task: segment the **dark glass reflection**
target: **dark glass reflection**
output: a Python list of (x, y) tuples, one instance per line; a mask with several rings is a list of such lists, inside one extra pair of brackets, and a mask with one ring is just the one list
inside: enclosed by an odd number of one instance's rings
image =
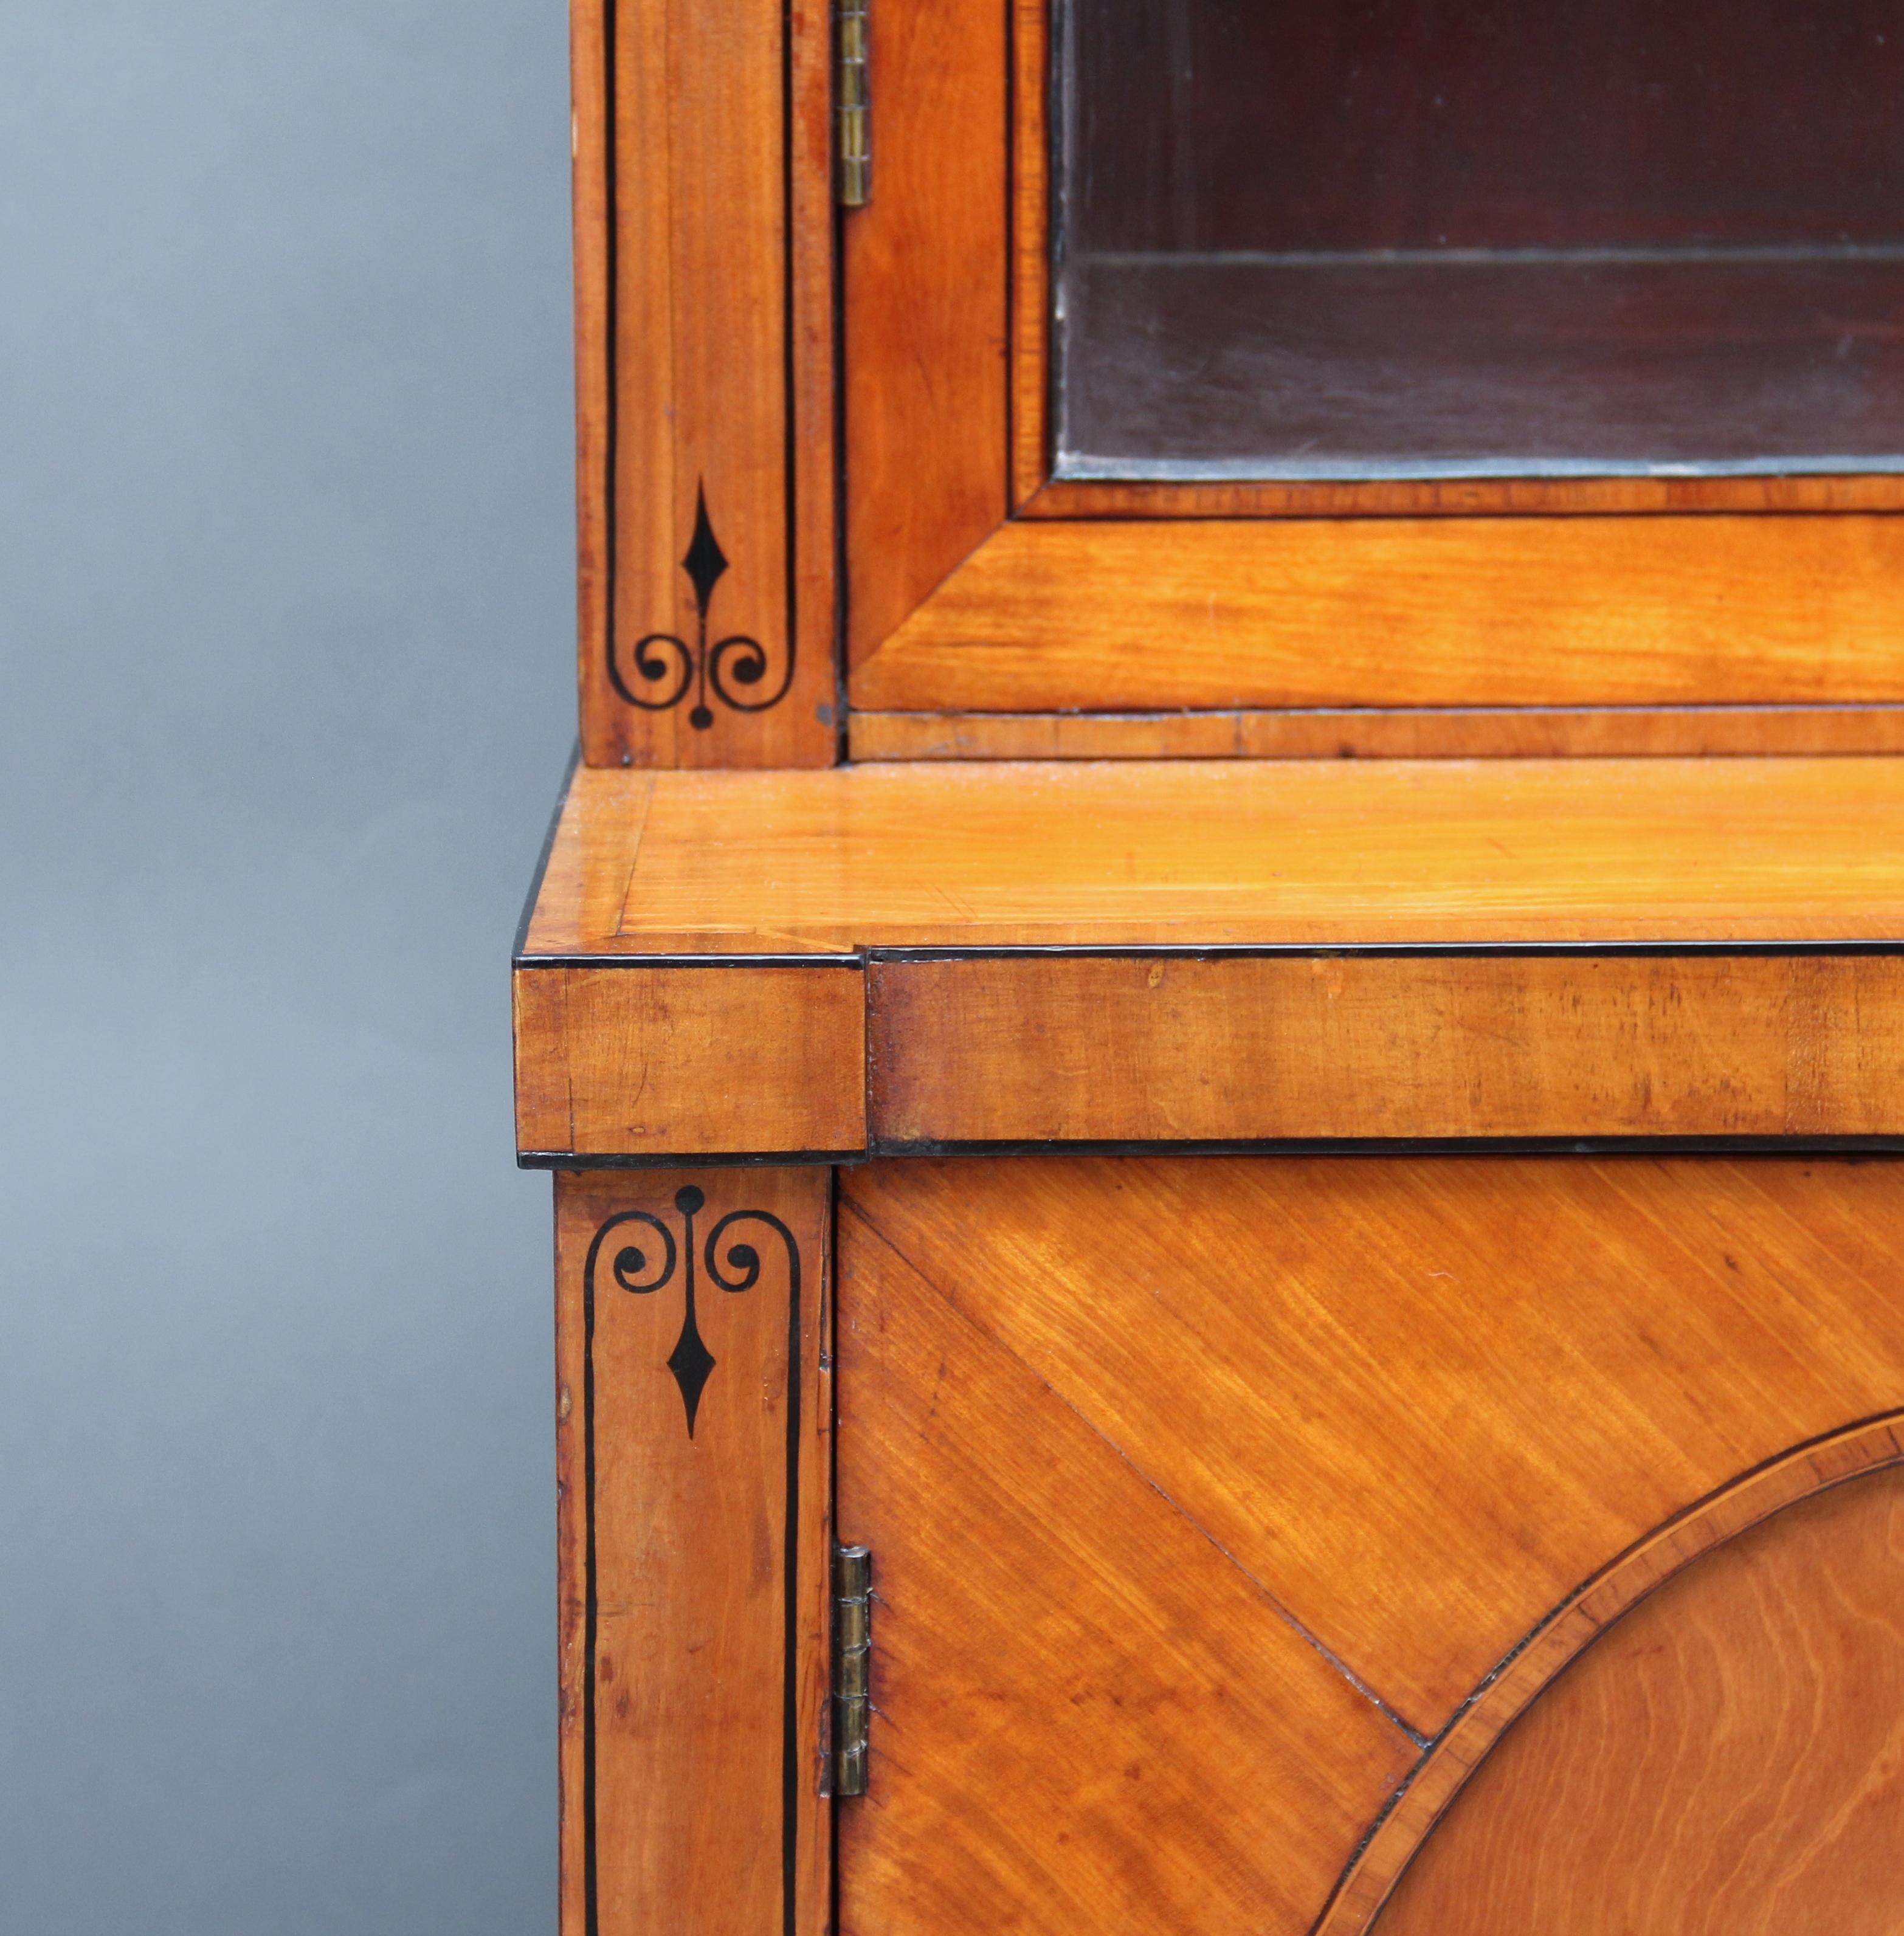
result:
[(1829, 470), (1904, 467), (1904, 0), (1065, 0), (1061, 9), (1056, 341), (1058, 474), (1095, 476), (1288, 477)]

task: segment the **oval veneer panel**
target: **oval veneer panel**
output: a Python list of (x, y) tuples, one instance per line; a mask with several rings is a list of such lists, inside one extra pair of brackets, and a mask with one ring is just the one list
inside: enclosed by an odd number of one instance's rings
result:
[(1904, 1919), (1904, 1469), (1890, 1467), (1799, 1503), (1688, 1567), (1607, 1632), (1518, 1722), (1471, 1780), (1406, 1873), (1376, 1925), (1382, 1936), (1523, 1936), (1536, 1930), (1610, 1936), (1892, 1936)]

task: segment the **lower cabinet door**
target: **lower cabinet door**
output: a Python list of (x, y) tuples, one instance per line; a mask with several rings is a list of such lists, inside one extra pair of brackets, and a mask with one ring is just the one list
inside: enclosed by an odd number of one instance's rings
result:
[(1893, 1468), (1857, 1478), (1793, 1505), (1686, 1567), (1579, 1656), (1502, 1739), (1421, 1847), (1379, 1919), (1380, 1936), (1521, 1936), (1541, 1930), (1639, 1936), (1889, 1936), (1904, 1927), (1904, 1470)]
[(837, 1919), (846, 1936), (1117, 1931), (1120, 1936), (1342, 1936), (1379, 1922), (1385, 1936), (1896, 1930), (1904, 1911), (1904, 1167), (1780, 1158), (1016, 1158), (875, 1163), (840, 1175), (836, 1226), (837, 1532), (872, 1548), (874, 1598), (869, 1792), (837, 1804)]

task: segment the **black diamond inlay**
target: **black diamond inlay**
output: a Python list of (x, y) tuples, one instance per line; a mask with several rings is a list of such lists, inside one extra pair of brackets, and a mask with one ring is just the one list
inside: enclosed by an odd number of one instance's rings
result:
[(696, 523), (690, 545), (682, 561), (694, 588), (698, 611), (704, 619), (707, 613), (715, 586), (728, 567), (728, 561), (716, 540), (707, 510), (704, 485), (698, 489)]
[(710, 639), (710, 612), (716, 589), (731, 564), (713, 531), (704, 482), (698, 482), (694, 530), (680, 566), (690, 581), (698, 613), (692, 639), (667, 630), (648, 633), (624, 652), (611, 628), (607, 655), (609, 679), (616, 693), (628, 703), (646, 712), (663, 712), (688, 703), (688, 723), (695, 731), (709, 731), (715, 724), (714, 700), (738, 712), (762, 712), (779, 703), (789, 691), (794, 673), (793, 643), (789, 636), (779, 680), (770, 690), (749, 696), (767, 685), (770, 661), (767, 649), (750, 634), (737, 631)]
[(692, 1308), (686, 1313), (683, 1330), (667, 1364), (681, 1392), (686, 1408), (689, 1434), (692, 1437), (702, 1393), (717, 1362), (700, 1336)]

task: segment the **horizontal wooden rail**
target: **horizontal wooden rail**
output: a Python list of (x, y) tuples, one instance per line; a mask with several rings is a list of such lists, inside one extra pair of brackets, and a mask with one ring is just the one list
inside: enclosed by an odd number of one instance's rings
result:
[(1397, 1142), (1904, 1139), (1904, 954), (1587, 951), (1573, 951), (1082, 955), (1016, 951), (961, 959), (891, 954), (858, 968), (619, 963), (518, 969), (519, 1143), (526, 1162), (561, 1167), (618, 1160), (755, 1157), (828, 1160), (949, 1147)]
[(746, 1157), (829, 1160), (918, 1148), (1395, 1142), (1904, 1142), (1904, 760), (1238, 764), (1230, 763), (860, 768), (804, 775), (578, 773), (516, 964), (519, 1151), (553, 1167)]

